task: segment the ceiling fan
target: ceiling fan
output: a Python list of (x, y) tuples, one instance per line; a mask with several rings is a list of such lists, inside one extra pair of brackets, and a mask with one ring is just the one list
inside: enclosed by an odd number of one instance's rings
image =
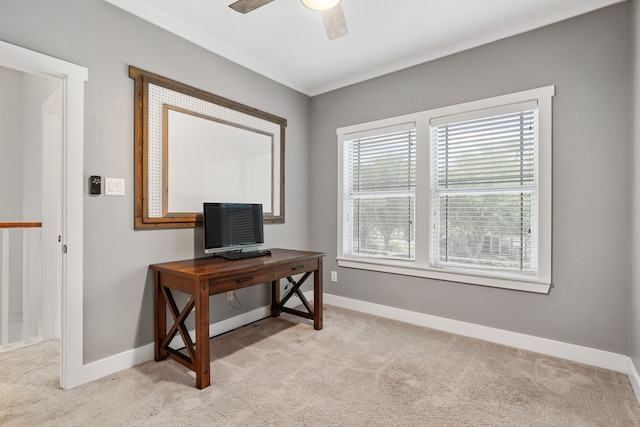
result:
[[(328, 38), (331, 40), (344, 36), (348, 33), (345, 17), (341, 5), (341, 0), (300, 0), (304, 5), (310, 9), (321, 12)], [(228, 6), (238, 12), (245, 14), (265, 5), (274, 0), (238, 0)]]

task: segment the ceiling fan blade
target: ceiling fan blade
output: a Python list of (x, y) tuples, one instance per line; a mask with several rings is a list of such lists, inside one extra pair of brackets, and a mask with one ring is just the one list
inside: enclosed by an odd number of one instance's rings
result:
[(348, 34), (346, 19), (340, 4), (339, 4), (333, 8), (326, 11), (322, 12), (322, 15), (326, 31), (329, 39), (332, 40), (343, 36)]
[(265, 5), (273, 1), (274, 0), (238, 0), (228, 6), (238, 12), (245, 14)]

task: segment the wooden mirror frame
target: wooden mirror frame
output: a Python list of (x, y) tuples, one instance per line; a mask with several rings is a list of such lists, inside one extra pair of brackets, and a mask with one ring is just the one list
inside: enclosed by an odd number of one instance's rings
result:
[[(275, 148), (272, 153), (272, 190), (273, 212), (264, 214), (264, 223), (284, 223), (284, 151), (286, 119), (281, 118), (225, 98), (189, 86), (161, 76), (130, 66), (129, 75), (134, 81), (134, 122), (135, 156), (135, 199), (134, 212), (136, 229), (185, 228), (192, 228), (202, 221), (202, 212), (167, 212), (166, 206), (169, 195), (167, 184), (168, 159), (157, 159), (157, 155), (153, 159), (154, 164), (161, 164), (161, 172), (150, 173), (150, 148), (149, 144), (150, 120), (157, 127), (160, 120), (163, 134), (167, 134), (167, 124), (161, 112), (158, 116), (157, 111), (150, 111), (149, 95), (151, 86), (162, 88), (162, 93), (169, 94), (168, 99), (162, 99), (163, 111), (167, 105), (184, 109), (182, 105), (172, 105), (175, 97), (208, 105), (217, 110), (229, 112), (245, 121), (251, 121), (256, 132), (270, 133), (277, 136), (274, 140)], [(233, 126), (240, 125), (232, 119), (216, 117), (213, 113), (210, 117), (222, 123), (226, 121)], [(162, 214), (150, 213), (150, 199), (154, 205), (162, 206)]]

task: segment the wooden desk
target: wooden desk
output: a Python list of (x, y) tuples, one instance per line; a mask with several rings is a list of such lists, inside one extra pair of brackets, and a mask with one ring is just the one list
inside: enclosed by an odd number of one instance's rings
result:
[[(281, 249), (272, 249), (268, 256), (238, 260), (229, 260), (217, 257), (211, 257), (156, 264), (149, 266), (154, 275), (154, 308), (155, 360), (160, 361), (169, 357), (196, 372), (196, 386), (200, 389), (210, 386), (209, 313), (209, 296), (258, 284), (270, 282), (272, 298), (271, 305), (271, 316), (276, 317), (285, 312), (312, 319), (316, 330), (322, 330), (322, 298), (323, 294), (322, 263), (323, 253)], [(299, 288), (312, 273), (314, 277), (314, 295), (312, 308)], [(172, 289), (190, 294), (190, 298), (183, 308), (179, 310), (172, 293)], [(195, 312), (195, 343), (191, 338), (184, 322), (193, 309)], [(298, 295), (307, 312), (285, 307), (286, 302), (294, 295)], [(279, 283), (281, 278), (287, 278), (293, 286), (281, 300)], [(186, 345), (182, 352), (168, 346), (178, 333)], [(174, 322), (167, 332), (166, 311), (168, 305)], [(291, 276), (304, 274), (297, 282)]]

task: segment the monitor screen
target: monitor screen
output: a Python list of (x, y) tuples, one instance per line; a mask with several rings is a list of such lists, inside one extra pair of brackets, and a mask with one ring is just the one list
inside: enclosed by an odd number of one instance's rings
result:
[(251, 247), (256, 247), (264, 243), (262, 204), (234, 203), (204, 203), (203, 209), (204, 225), (204, 237), (205, 253), (236, 250)]

